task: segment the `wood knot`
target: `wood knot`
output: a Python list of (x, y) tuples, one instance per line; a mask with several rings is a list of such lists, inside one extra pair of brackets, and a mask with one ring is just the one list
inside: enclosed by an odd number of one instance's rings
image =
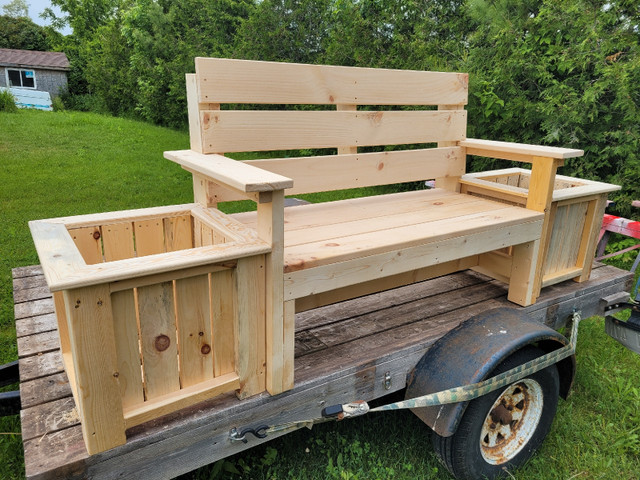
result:
[(382, 162), (380, 162), (377, 167), (377, 170), (380, 171), (384, 168), (384, 163)]
[(201, 353), (204, 355), (206, 355), (210, 353), (211, 352), (211, 348), (210, 345), (206, 344), (203, 344), (201, 348)]
[(99, 231), (94, 231), (92, 235), (95, 240), (96, 240), (100, 239), (101, 235)]
[(164, 351), (168, 348), (169, 348), (171, 342), (170, 338), (166, 335), (163, 334), (158, 336), (155, 339), (154, 346), (155, 344), (155, 349), (160, 352)]

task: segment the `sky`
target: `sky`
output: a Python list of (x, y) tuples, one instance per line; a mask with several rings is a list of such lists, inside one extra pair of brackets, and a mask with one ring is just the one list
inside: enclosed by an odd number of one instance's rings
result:
[[(40, 25), (44, 25), (48, 24), (44, 19), (40, 18), (40, 14), (48, 7), (53, 9), (58, 15), (62, 12), (56, 7), (52, 7), (50, 0), (27, 0), (26, 2), (29, 6), (29, 16), (36, 24)], [(67, 35), (71, 33), (71, 31), (67, 26), (61, 33)], [(11, 0), (0, 0), (0, 5), (6, 5)]]

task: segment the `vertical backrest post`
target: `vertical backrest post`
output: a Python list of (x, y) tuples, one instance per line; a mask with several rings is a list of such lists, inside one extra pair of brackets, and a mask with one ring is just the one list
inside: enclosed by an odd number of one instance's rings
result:
[[(338, 147), (337, 151), (339, 155), (344, 154), (358, 154), (358, 146), (342, 146)], [(357, 111), (357, 105), (353, 104), (336, 104), (336, 111)]]
[[(459, 176), (451, 176), (447, 177), (435, 178), (435, 184), (437, 188), (441, 188), (455, 192), (460, 192), (460, 185), (459, 181), (461, 177)], [(438, 105), (438, 110), (464, 110), (464, 105)], [(438, 147), (449, 147), (458, 146), (458, 141), (441, 141), (436, 143)], [(460, 147), (463, 151), (459, 158), (461, 162), (465, 163), (465, 165), (461, 165), (461, 171), (465, 172), (466, 171), (466, 156), (464, 147)]]
[[(199, 153), (204, 152), (200, 115), (199, 92), (198, 80), (196, 74), (186, 74), (186, 84), (188, 113), (190, 144), (190, 149)], [(194, 201), (208, 208), (217, 206), (217, 199), (215, 195), (216, 184), (199, 175), (193, 173), (193, 181)], [(209, 104), (207, 108), (212, 110), (221, 108), (219, 104)]]

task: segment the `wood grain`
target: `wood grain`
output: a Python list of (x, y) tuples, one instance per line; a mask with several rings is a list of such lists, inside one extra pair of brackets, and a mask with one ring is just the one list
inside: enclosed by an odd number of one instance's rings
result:
[(201, 118), (204, 153), (280, 150), (307, 148), (328, 148), (352, 146), (397, 145), (443, 141), (459, 141), (465, 137), (467, 116), (465, 110), (439, 111), (365, 111), (361, 112), (337, 111), (257, 111), (233, 110), (209, 111), (201, 111)]
[(199, 103), (212, 103), (323, 104), (407, 105), (467, 104), (468, 74), (332, 66), (206, 58), (195, 58), (198, 88)]

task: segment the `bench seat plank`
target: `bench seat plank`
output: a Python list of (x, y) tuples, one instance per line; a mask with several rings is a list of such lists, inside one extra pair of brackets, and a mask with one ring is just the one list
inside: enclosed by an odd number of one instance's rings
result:
[[(285, 208), (285, 273), (382, 253), (401, 250), (417, 246), (509, 226), (535, 231), (531, 224), (542, 221), (543, 214), (481, 198), (435, 189), (334, 202)], [(255, 224), (255, 212), (234, 215), (236, 219), (250, 226)], [(494, 249), (494, 245), (487, 245), (487, 251)]]

